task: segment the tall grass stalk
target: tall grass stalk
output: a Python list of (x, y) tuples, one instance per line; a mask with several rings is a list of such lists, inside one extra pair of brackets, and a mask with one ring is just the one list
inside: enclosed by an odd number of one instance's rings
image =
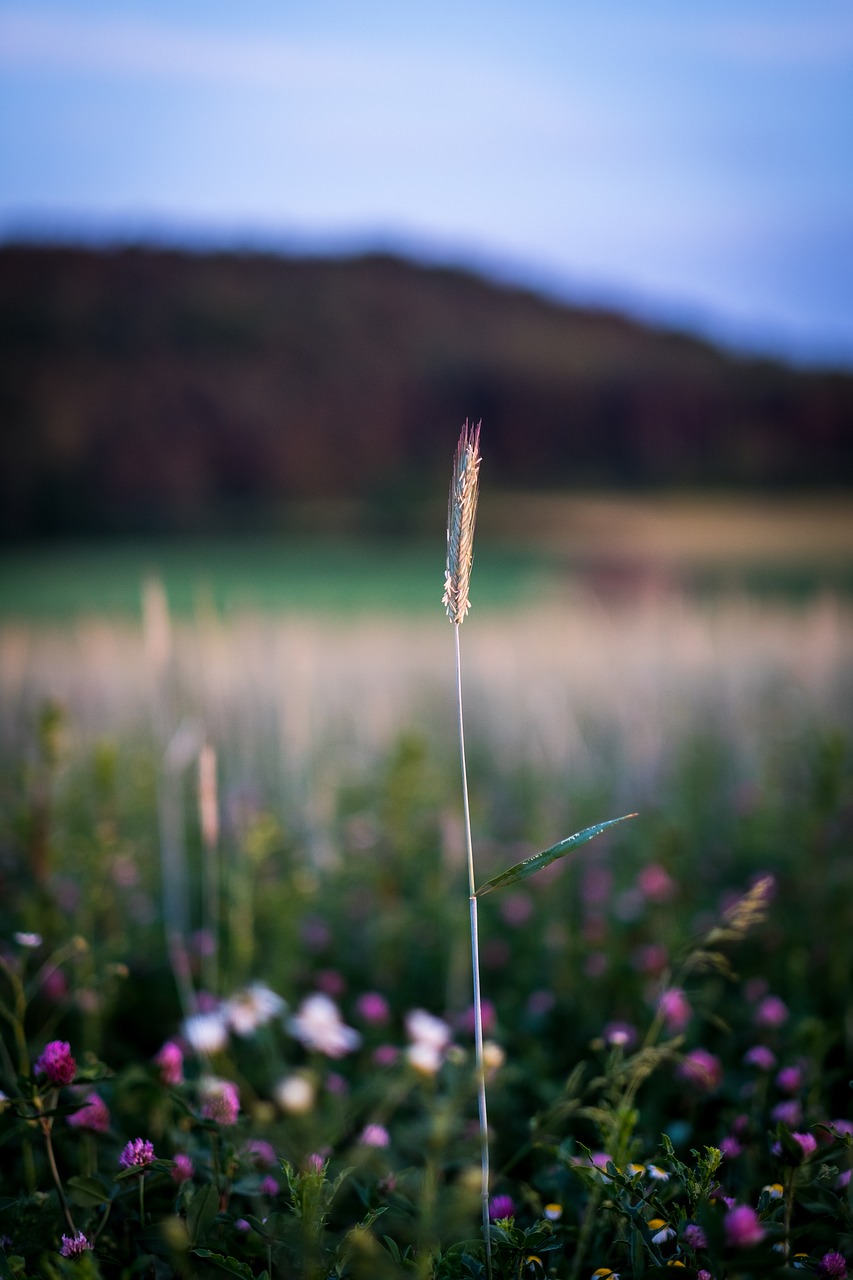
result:
[(487, 1274), (492, 1275), (491, 1245), (489, 1226), (489, 1193), (490, 1171), (488, 1127), (483, 1046), (483, 1029), (478, 936), (478, 915), (465, 750), (461, 665), (460, 627), (470, 606), (469, 596), (480, 467), (479, 437), (480, 427), (471, 428), (466, 420), (461, 433), (456, 451), (449, 498), (447, 532), (447, 560), (443, 601), (449, 618), (454, 625), (456, 694), (468, 877), (473, 990), (475, 1049), (481, 1157), (481, 1198)]

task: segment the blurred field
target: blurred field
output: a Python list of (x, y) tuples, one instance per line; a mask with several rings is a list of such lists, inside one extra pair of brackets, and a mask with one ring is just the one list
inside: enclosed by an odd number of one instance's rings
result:
[[(575, 586), (608, 596), (684, 588), (700, 592), (739, 589), (803, 600), (826, 588), (853, 596), (853, 497), (838, 494), (793, 499), (607, 495), (487, 494), (481, 508), (476, 571), (476, 598), (479, 611), (560, 600)], [(319, 512), (306, 507), (293, 516), (307, 528), (321, 518), (332, 534), (253, 538), (37, 543), (0, 551), (0, 618), (51, 622), (96, 614), (139, 618), (142, 582), (152, 575), (163, 581), (172, 611), (182, 616), (205, 610), (228, 614), (243, 611), (333, 614), (434, 612), (440, 595), (444, 552), (441, 508), (430, 513), (434, 535), (416, 540), (370, 539), (355, 533), (356, 517), (351, 507), (331, 505)]]
[[(454, 633), (440, 606), (444, 549), (331, 544), (135, 548), (6, 557), (0, 645), (0, 933), (62, 947), (75, 934), (87, 942), (57, 1000), (39, 994), (36, 1015), (117, 1072), (101, 1086), (128, 1136), (149, 1131), (158, 1103), (138, 1104), (140, 1078), (195, 997), (230, 997), (258, 978), (295, 1008), (309, 992), (330, 991), (365, 1037), (359, 1052), (326, 1064), (294, 1043), (287, 1023), (235, 1042), (217, 1070), (240, 1083), (246, 1133), (262, 1134), (295, 1161), (326, 1147), (346, 1166), (366, 1120), (387, 1119), (415, 1209), (382, 1222), (406, 1241), (425, 1231), (420, 1163), (442, 1125), (440, 1219), (447, 1240), (471, 1236), (476, 1217), (454, 1178), (472, 1159), (471, 1097), (466, 1092), (470, 966), (454, 692)], [(663, 1132), (685, 1153), (745, 1135), (745, 1157), (724, 1165), (725, 1188), (752, 1203), (780, 1173), (766, 1139), (784, 1121), (812, 1127), (848, 1115), (853, 1028), (849, 1008), (853, 921), (849, 851), (853, 810), (853, 614), (844, 515), (720, 519), (671, 503), (610, 505), (604, 499), (566, 507), (544, 500), (516, 506), (517, 550), (484, 535), (473, 570), (473, 610), (461, 629), (466, 737), (478, 879), (483, 881), (578, 829), (630, 811), (639, 814), (513, 890), (485, 896), (480, 920), (484, 987), (505, 1066), (489, 1087), (495, 1166), (520, 1203), (539, 1177), (540, 1201), (523, 1202), (518, 1221), (531, 1222), (545, 1198), (563, 1203), (566, 1256), (575, 1249), (585, 1198), (572, 1189), (576, 1154), (587, 1147), (657, 1160)], [(618, 1063), (601, 1039), (614, 1021), (638, 1037), (662, 1033), (656, 1005), (663, 985), (685, 983), (690, 1024), (665, 1045), (626, 1128)], [(402, 1053), (390, 1076), (371, 1055), (404, 1044), (407, 1010), (440, 1013), (459, 1041), (461, 1093), (413, 1081)], [(767, 918), (708, 968), (687, 964), (696, 940), (755, 882), (768, 886)], [(813, 1207), (819, 1157), (802, 1175), (795, 1220), (815, 1258), (853, 1236), (853, 1206)], [(275, 1103), (277, 1083), (293, 1070), (308, 1071), (318, 1096), (310, 1116), (292, 1116)], [(768, 1079), (758, 1090), (747, 1057), (757, 1044), (801, 1080), (794, 1100)], [(215, 839), (202, 836), (200, 761), (206, 743), (216, 752)], [(691, 1095), (680, 1054), (696, 1050), (720, 1065), (713, 1096)], [(370, 1029), (357, 1020), (364, 992), (387, 999), (389, 1025)], [(566, 1103), (569, 1073), (585, 1059), (589, 1113)], [(608, 1259), (615, 1228), (604, 1218), (589, 1261)], [(173, 1152), (187, 1144), (184, 1114), (162, 1141)], [(755, 1027), (764, 998), (785, 1025)], [(356, 1209), (342, 1200), (335, 1228), (344, 1237)], [(63, 1160), (77, 1170), (73, 1131), (65, 1126)], [(210, 1176), (202, 1142), (191, 1148), (205, 1179)], [(33, 1045), (47, 1038), (34, 1014)], [(21, 1180), (11, 1163), (5, 1190)]]

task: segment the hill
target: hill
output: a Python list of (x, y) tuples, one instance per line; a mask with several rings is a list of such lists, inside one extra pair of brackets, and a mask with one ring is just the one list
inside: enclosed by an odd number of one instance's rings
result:
[(0, 249), (0, 530), (7, 539), (51, 534), (264, 528), (280, 523), (299, 504), (319, 501), (352, 502), (368, 521), (402, 524), (428, 495), (444, 494), (448, 460), (463, 418), (484, 419), (490, 484), (507, 488), (817, 488), (853, 482), (853, 374), (798, 370), (764, 359), (739, 358), (685, 334), (663, 331), (607, 312), (573, 308), (457, 270), (424, 267), (388, 256), (318, 259), (235, 253), (197, 254), (148, 248), (109, 250), (9, 245)]

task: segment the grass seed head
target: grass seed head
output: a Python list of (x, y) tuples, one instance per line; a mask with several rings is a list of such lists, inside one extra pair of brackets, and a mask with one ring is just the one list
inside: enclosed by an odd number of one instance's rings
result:
[(479, 449), (480, 424), (473, 428), (466, 420), (461, 432), (455, 455), (449, 497), (447, 531), (447, 560), (443, 601), (448, 616), (455, 625), (462, 622), (470, 606), (469, 595), (470, 576), (473, 559), (473, 546), (481, 455)]

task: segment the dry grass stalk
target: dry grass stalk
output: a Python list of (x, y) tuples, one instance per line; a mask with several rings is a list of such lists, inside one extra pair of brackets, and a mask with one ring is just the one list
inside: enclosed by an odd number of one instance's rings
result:
[(460, 643), (460, 626), (469, 607), (468, 595), (472, 562), (480, 461), (479, 444), (480, 425), (472, 429), (466, 420), (462, 429), (455, 456), (449, 503), (447, 537), (447, 561), (443, 601), (449, 618), (454, 623), (457, 709), (468, 876), (478, 1110), (481, 1151), (481, 1197), (487, 1280), (492, 1280), (492, 1265), (489, 1206), (490, 1198), (490, 1162), (483, 1039), (483, 1024), (479, 956), (478, 919), (464, 736)]
[(449, 618), (455, 625), (462, 622), (470, 607), (469, 592), (478, 492), (480, 460), (479, 444), (480, 424), (472, 428), (466, 419), (460, 436), (456, 452), (449, 498), (447, 530), (447, 560), (443, 601)]

